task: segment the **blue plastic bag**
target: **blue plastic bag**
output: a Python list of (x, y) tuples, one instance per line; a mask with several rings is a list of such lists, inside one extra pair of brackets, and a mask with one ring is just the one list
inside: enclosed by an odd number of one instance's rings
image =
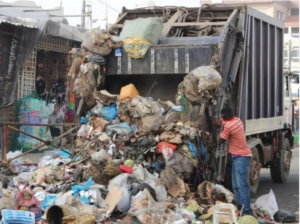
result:
[(40, 206), (40, 208), (44, 210), (49, 207), (55, 204), (55, 201), (57, 196), (54, 194), (49, 194), (49, 195), (45, 197), (45, 198)]
[(194, 158), (197, 158), (198, 154), (197, 148), (196, 148), (194, 144), (188, 141), (188, 145), (190, 150), (191, 151)]
[[(60, 151), (60, 156), (64, 158), (70, 158), (70, 154), (67, 153), (61, 150)], [(68, 152), (70, 151), (67, 149), (63, 149)]]
[(85, 195), (81, 195), (83, 196), (79, 197), (79, 201), (80, 201), (88, 205), (90, 204), (90, 202), (86, 196)]
[(100, 109), (98, 113), (98, 116), (103, 117), (105, 120), (110, 121), (114, 120), (117, 116), (118, 112), (116, 106), (116, 104), (112, 104), (109, 106), (107, 106)]
[(93, 181), (91, 177), (90, 177), (87, 182), (83, 185), (75, 185), (71, 187), (71, 189), (74, 193), (73, 192), (73, 196), (77, 196), (80, 191), (85, 191), (89, 190), (89, 188), (93, 185)]

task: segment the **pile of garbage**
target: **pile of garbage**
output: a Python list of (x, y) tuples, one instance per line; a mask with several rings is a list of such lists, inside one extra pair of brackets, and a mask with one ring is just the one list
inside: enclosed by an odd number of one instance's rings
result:
[[(131, 84), (122, 88), (119, 95), (113, 95), (104, 90), (94, 91), (93, 96), (97, 105), (87, 110), (86, 115), (81, 117), (81, 126), (77, 133), (76, 146), (72, 156), (60, 150), (46, 152), (38, 165), (34, 166), (30, 160), (21, 160), (11, 161), (6, 175), (0, 176), (2, 187), (0, 193), (0, 207), (4, 223), (31, 223), (65, 224), (78, 223), (82, 224), (111, 223), (211, 223), (213, 219), (219, 219), (219, 222), (227, 222), (231, 220), (237, 220), (240, 214), (236, 206), (234, 195), (221, 185), (199, 179), (202, 162), (205, 168), (206, 155), (206, 143), (201, 140), (201, 131), (191, 122), (185, 123), (181, 121), (181, 106), (176, 106), (169, 102), (157, 102), (151, 99), (140, 96), (135, 86)], [(271, 193), (257, 201), (256, 215), (265, 223), (269, 223), (273, 221), (272, 217), (278, 209), (274, 203), (275, 194)], [(253, 216), (245, 216), (239, 219), (241, 223), (259, 223)], [(271, 207), (268, 211), (262, 209), (267, 200)], [(222, 216), (225, 211), (228, 215)]]
[[(141, 96), (133, 84), (122, 87), (119, 94), (112, 94), (101, 88), (104, 81), (103, 66), (106, 62), (105, 56), (125, 43), (128, 51), (133, 46), (146, 42), (144, 37), (130, 39), (130, 35), (123, 35), (126, 41), (122, 41), (117, 37), (99, 32), (91, 31), (91, 38), (82, 43), (82, 49), (73, 49), (72, 53), (75, 57), (69, 75), (74, 84), (72, 90), (78, 98), (83, 99), (86, 106), (80, 119), (81, 125), (78, 129), (74, 149), (68, 154), (65, 149), (46, 152), (37, 166), (28, 160), (12, 160), (7, 165), (8, 169), (4, 170), (0, 176), (2, 187), (0, 191), (0, 207), (3, 223), (50, 224), (93, 224), (97, 223), (148, 224), (153, 223), (160, 224), (209, 223), (213, 220), (217, 223), (236, 223), (242, 212), (237, 209), (234, 194), (221, 185), (206, 181), (211, 174), (208, 148), (216, 143), (209, 132), (204, 131), (202, 119), (193, 119), (192, 103), (201, 102), (197, 118), (204, 116), (207, 104), (216, 105), (214, 91), (220, 86), (222, 79), (219, 73), (209, 66), (199, 67), (186, 76), (179, 86), (175, 104), (170, 101), (155, 101), (151, 98)], [(266, 223), (272, 220), (275, 210), (267, 211), (259, 203), (256, 208), (258, 217)], [(239, 219), (239, 223), (259, 223), (253, 216), (244, 216)], [(158, 34), (162, 31), (161, 21), (144, 21), (150, 27), (156, 25)], [(153, 41), (148, 41), (145, 48), (140, 52), (135, 52), (132, 57), (141, 58)], [(221, 126), (216, 122), (216, 128)]]

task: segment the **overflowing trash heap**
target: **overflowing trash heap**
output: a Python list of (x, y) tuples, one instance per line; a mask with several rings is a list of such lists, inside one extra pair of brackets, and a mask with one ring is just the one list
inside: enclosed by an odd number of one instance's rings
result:
[(92, 33), (91, 38), (82, 44), (82, 49), (75, 49), (71, 52), (75, 55), (70, 74), (74, 83), (73, 92), (85, 101), (85, 114), (80, 118), (81, 126), (78, 130), (74, 151), (70, 155), (60, 150), (46, 152), (38, 165), (30, 165), (32, 161), (24, 160), (10, 161), (9, 168), (0, 177), (2, 185), (0, 193), (0, 204), (3, 223), (24, 223), (73, 224), (118, 223), (127, 224), (204, 223), (236, 222), (239, 217), (239, 223), (258, 223), (256, 218), (260, 218), (264, 223), (272, 222), (271, 218), (278, 209), (274, 203), (270, 202), (272, 208), (268, 210), (262, 209), (261, 202), (256, 205), (257, 217), (245, 216), (241, 218), (233, 194), (221, 185), (212, 183), (202, 178), (208, 167), (207, 149), (212, 140), (209, 133), (202, 133), (197, 122), (190, 122), (191, 111), (190, 104), (200, 96), (209, 99), (209, 91), (218, 87), (221, 83), (221, 75), (211, 67), (199, 67), (186, 76), (179, 86), (175, 105), (170, 101), (164, 102), (141, 96), (135, 86), (131, 84), (123, 87), (118, 95), (112, 94), (104, 90), (97, 90), (104, 78), (101, 74), (101, 66), (105, 64), (105, 57), (115, 48), (121, 47), (122, 43), (118, 38), (108, 34)]

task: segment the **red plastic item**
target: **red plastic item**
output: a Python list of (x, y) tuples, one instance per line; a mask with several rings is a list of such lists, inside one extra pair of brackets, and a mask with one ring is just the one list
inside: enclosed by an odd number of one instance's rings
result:
[(128, 167), (124, 165), (120, 165), (120, 167), (119, 167), (121, 171), (125, 173), (132, 174), (132, 168), (130, 167)]
[(177, 150), (177, 145), (167, 142), (163, 141), (163, 142), (158, 143), (156, 149), (156, 153), (162, 154), (164, 148), (169, 147), (172, 149), (173, 149), (173, 151)]

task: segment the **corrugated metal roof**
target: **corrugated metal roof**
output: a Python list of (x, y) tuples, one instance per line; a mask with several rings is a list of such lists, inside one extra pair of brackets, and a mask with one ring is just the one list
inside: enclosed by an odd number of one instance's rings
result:
[(29, 28), (39, 28), (32, 23), (29, 23), (25, 21), (21, 22), (16, 22), (3, 19), (0, 19), (0, 23), (6, 23), (11, 24), (17, 26), (21, 26)]

